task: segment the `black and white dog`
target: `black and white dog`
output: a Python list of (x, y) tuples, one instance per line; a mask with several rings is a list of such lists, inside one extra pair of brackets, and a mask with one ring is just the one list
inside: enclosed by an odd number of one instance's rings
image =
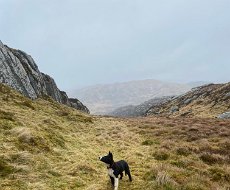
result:
[(127, 162), (123, 160), (117, 161), (119, 162), (114, 162), (113, 157), (113, 155), (110, 151), (109, 154), (105, 156), (101, 157), (99, 157), (100, 161), (104, 162), (107, 166), (109, 177), (110, 175), (111, 182), (114, 187), (114, 190), (118, 190), (118, 178), (120, 174), (120, 179), (122, 179), (123, 175), (123, 171), (125, 171), (125, 174), (129, 176), (129, 180), (132, 181), (132, 177), (131, 176), (129, 167)]

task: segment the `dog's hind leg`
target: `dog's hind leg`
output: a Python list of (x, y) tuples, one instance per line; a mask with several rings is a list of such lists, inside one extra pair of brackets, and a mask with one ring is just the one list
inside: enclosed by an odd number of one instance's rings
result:
[(130, 170), (128, 174), (130, 182), (132, 182), (132, 178), (130, 172)]
[(120, 174), (120, 180), (122, 180), (123, 176), (123, 172), (121, 173)]
[(127, 166), (125, 170), (125, 174), (128, 175), (130, 181), (132, 181), (132, 179), (130, 171), (128, 164), (127, 165)]

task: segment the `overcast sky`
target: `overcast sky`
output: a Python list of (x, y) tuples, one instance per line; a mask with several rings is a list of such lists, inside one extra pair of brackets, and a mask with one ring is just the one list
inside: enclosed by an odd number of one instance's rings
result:
[(223, 82), (230, 81), (230, 0), (0, 0), (0, 40), (8, 46), (23, 50), (33, 57), (41, 71), (51, 75), (62, 90), (68, 90), (94, 84), (144, 79), (149, 78), (177, 82), (206, 81)]

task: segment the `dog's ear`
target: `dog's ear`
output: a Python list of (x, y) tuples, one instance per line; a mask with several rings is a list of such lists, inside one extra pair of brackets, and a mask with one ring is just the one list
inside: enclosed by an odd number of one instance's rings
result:
[(113, 158), (113, 154), (109, 151), (109, 155), (112, 159)]

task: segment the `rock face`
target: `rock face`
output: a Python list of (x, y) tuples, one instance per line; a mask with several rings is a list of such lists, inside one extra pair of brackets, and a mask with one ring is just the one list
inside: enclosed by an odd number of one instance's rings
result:
[(225, 84), (210, 84), (194, 88), (190, 91), (182, 95), (178, 96), (167, 102), (152, 107), (147, 111), (146, 115), (156, 115), (157, 112), (159, 115), (177, 117), (175, 116), (194, 117), (192, 116), (201, 117), (212, 117), (225, 118), (230, 117), (229, 111), (230, 109), (230, 82)]
[(56, 101), (63, 104), (70, 106), (83, 111), (89, 113), (89, 111), (80, 101), (76, 100), (74, 101), (70, 100), (65, 92), (59, 90), (54, 80), (50, 76), (40, 72), (36, 64), (31, 56), (22, 51), (13, 49), (5, 45), (0, 41), (0, 83), (4, 83), (20, 92), (31, 99), (35, 99), (42, 96), (47, 95), (51, 97)]
[[(136, 106), (132, 105), (126, 106), (119, 108), (108, 114), (109, 115), (119, 117), (132, 117), (145, 116), (146, 113), (151, 107), (158, 106), (166, 102), (171, 100), (174, 96), (164, 96), (166, 97), (162, 97), (154, 98), (141, 104)], [(156, 111), (155, 114), (158, 114)]]

